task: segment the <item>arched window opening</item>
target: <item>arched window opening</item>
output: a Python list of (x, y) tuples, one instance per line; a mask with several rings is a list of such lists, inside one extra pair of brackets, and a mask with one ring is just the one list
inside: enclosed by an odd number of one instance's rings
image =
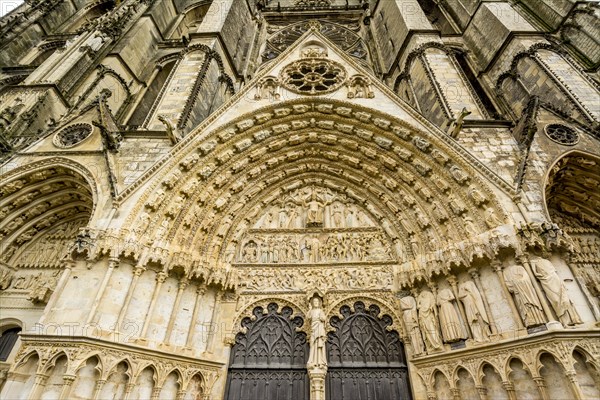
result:
[[(111, 11), (115, 6), (115, 0), (108, 0), (101, 3), (86, 10), (82, 10), (77, 14), (75, 15), (73, 19), (69, 19), (67, 23), (61, 31), (74, 33), (85, 27), (85, 25), (107, 13)], [(78, 14), (80, 15), (78, 18)]]
[(207, 3), (190, 9), (185, 12), (185, 14), (171, 34), (170, 37), (172, 39), (177, 39), (185, 36), (189, 36), (189, 34), (197, 31), (205, 16), (210, 6), (211, 2), (207, 2)]
[(477, 78), (475, 72), (471, 68), (468, 62), (464, 53), (459, 51), (454, 54), (455, 59), (458, 65), (466, 78), (478, 97), (488, 114), (494, 118), (499, 118), (498, 113), (493, 103), (481, 84)]
[(433, 0), (417, 0), (430, 23), (435, 29), (439, 30), (442, 35), (449, 34), (453, 34), (457, 33), (453, 26), (450, 15), (448, 17), (446, 10), (443, 10), (437, 2)]
[(160, 94), (164, 86), (167, 84), (168, 78), (172, 71), (176, 63), (176, 59), (167, 63), (163, 66), (149, 85), (141, 100), (137, 105), (135, 111), (128, 121), (128, 125), (134, 127), (141, 126), (150, 112), (155, 102), (159, 100)]
[(15, 328), (10, 328), (2, 332), (0, 339), (0, 361), (6, 361), (15, 345), (15, 344), (22, 329), (19, 327), (13, 327)]

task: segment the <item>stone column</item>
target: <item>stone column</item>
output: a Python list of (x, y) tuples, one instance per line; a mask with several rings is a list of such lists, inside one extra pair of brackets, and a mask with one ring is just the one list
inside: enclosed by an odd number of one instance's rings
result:
[(139, 278), (144, 271), (146, 271), (144, 267), (138, 265), (135, 267), (134, 274), (132, 281), (130, 285), (123, 304), (120, 311), (115, 328), (116, 331), (119, 331), (120, 329), (128, 309)]
[(532, 271), (531, 264), (526, 256), (519, 257), (519, 261), (524, 267), (533, 284), (533, 286), (542, 306), (545, 315), (550, 324), (558, 324), (562, 327), (561, 323), (557, 321), (548, 303), (548, 301), (540, 286), (539, 282), (535, 276)]
[(496, 335), (498, 333), (496, 325), (492, 314), (490, 310), (491, 310), (481, 282), (479, 272), (475, 269), (471, 269), (468, 271), (472, 278), (481, 295), (485, 310), (488, 316), (489, 320), (490, 327), (492, 334)]
[(150, 323), (155, 306), (159, 296), (162, 285), (167, 278), (167, 274), (161, 271), (156, 275), (156, 279), (157, 283), (154, 289), (153, 296), (151, 300), (140, 336), (140, 338), (145, 337)]
[(40, 398), (41, 398), (41, 392), (45, 386), (48, 378), (48, 375), (38, 373), (35, 375), (35, 379), (34, 384), (29, 394), (28, 399), (29, 400), (36, 400)]
[(198, 316), (201, 301), (206, 290), (206, 285), (198, 285), (196, 292), (196, 299), (188, 332), (185, 347), (187, 348), (191, 348)]
[(533, 379), (537, 386), (542, 400), (550, 400), (550, 399), (547, 392), (545, 383), (544, 379), (540, 376), (534, 376)]
[(123, 400), (129, 400), (130, 397), (132, 392), (136, 385), (133, 383), (128, 383), (126, 386), (126, 390), (124, 395)]
[(508, 395), (509, 399), (510, 400), (517, 400), (516, 393), (514, 387), (514, 386), (511, 382), (507, 381), (503, 381), (502, 384)]
[(60, 394), (59, 399), (69, 399), (69, 395), (72, 387), (73, 382), (75, 381), (76, 377), (75, 375), (64, 375), (63, 378), (63, 386)]
[(473, 338), (470, 325), (465, 312), (464, 306), (459, 298), (457, 284), (457, 277), (450, 275), (446, 278), (450, 285), (455, 298), (455, 300), (459, 309), (460, 314), (464, 324), (464, 328), (466, 329), (466, 333), (468, 337)]
[(102, 389), (103, 385), (105, 384), (106, 380), (101, 379), (96, 382), (96, 386), (95, 387), (93, 396), (93, 400), (99, 400), (98, 398)]
[[(221, 291), (218, 291), (215, 296), (215, 300), (211, 320), (211, 328), (207, 336), (207, 340), (206, 353), (213, 353), (214, 341), (214, 337), (216, 336), (218, 329), (218, 324), (219, 320), (218, 315), (219, 315), (217, 311), (221, 302), (222, 296), (223, 295)], [(214, 332), (213, 330), (214, 327)]]
[(436, 392), (433, 390), (428, 390), (427, 393), (427, 399), (430, 400), (438, 400)]
[(64, 289), (67, 283), (73, 268), (75, 266), (75, 262), (71, 260), (65, 261), (65, 268), (52, 294), (38, 323), (39, 325), (43, 325), (47, 317), (53, 310), (57, 302), (60, 295)]
[(151, 398), (151, 400), (158, 400), (160, 393), (162, 389), (162, 386), (155, 386), (152, 391)]
[(182, 296), (185, 289), (188, 283), (188, 279), (184, 277), (179, 283), (178, 290), (174, 304), (172, 310), (168, 324), (165, 336), (165, 343), (171, 343), (172, 339), (171, 337), (174, 326), (179, 308)]
[(571, 370), (566, 371), (565, 375), (568, 377), (569, 381), (572, 391), (575, 396), (575, 399), (580, 400), (582, 400), (586, 398), (582, 391), (580, 386), (577, 380), (577, 374), (575, 370), (571, 369)]
[(461, 400), (460, 391), (458, 388), (452, 388), (451, 390), (453, 398), (453, 400)]
[(118, 258), (109, 258), (108, 268), (104, 276), (103, 280), (99, 289), (96, 295), (87, 319), (86, 321), (86, 325), (90, 324), (93, 320), (95, 316), (98, 307), (100, 303), (112, 274), (114, 270), (118, 265)]
[(308, 370), (308, 373), (310, 381), (310, 400), (325, 400), (325, 379), (327, 371), (326, 367), (322, 368), (316, 367)]
[[(493, 270), (497, 273), (499, 281), (500, 281), (504, 295), (510, 307), (519, 330), (525, 329), (523, 322), (514, 302), (514, 300), (506, 285), (502, 271), (504, 266), (498, 261), (493, 261), (492, 266)], [(510, 400), (516, 400), (513, 393), (513, 398)]]
[(476, 385), (476, 388), (478, 392), (480, 400), (488, 400), (487, 392), (487, 388), (485, 386), (481, 385)]

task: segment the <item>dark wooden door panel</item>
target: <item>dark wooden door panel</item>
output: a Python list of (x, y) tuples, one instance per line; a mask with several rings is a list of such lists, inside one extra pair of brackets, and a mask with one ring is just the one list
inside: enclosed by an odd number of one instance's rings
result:
[(373, 304), (367, 310), (362, 302), (355, 302), (353, 311), (349, 306), (342, 306), (340, 310), (342, 318), (335, 316), (331, 318), (330, 323), (336, 330), (329, 333), (327, 344), (329, 366), (326, 383), (326, 395), (328, 400), (410, 400), (411, 396), (403, 345), (397, 332), (386, 329), (393, 322), (388, 315), (379, 316), (381, 310)]
[(246, 333), (239, 333), (231, 352), (225, 400), (309, 400), (309, 382), (306, 369), (306, 360), (308, 352), (308, 346), (305, 333), (295, 331), (303, 325), (303, 319), (298, 316), (291, 318), (293, 311), (288, 307), (283, 307), (280, 312), (277, 304), (271, 302), (266, 311), (261, 307), (257, 307), (252, 311), (256, 319), (246, 318), (242, 321), (242, 327), (246, 328)]

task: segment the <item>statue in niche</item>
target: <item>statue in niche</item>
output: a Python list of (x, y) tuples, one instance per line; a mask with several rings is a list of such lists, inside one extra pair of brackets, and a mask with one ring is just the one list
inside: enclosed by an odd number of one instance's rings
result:
[(264, 217), (260, 227), (266, 229), (272, 228), (273, 224), (273, 216), (272, 212), (268, 212)]
[(297, 205), (296, 206), (290, 209), (290, 210), (287, 227), (288, 229), (301, 228), (302, 226), (303, 214), (303, 210), (301, 206)]
[(456, 342), (465, 339), (461, 322), (457, 313), (453, 302), (455, 297), (451, 289), (446, 289), (439, 290), (437, 297), (437, 303), (439, 307), (439, 315), (440, 325), (444, 342), (449, 343)]
[(9, 288), (12, 282), (13, 278), (13, 273), (10, 269), (6, 268), (0, 268), (0, 290), (4, 290)]
[(306, 223), (307, 227), (323, 226), (323, 214), (324, 208), (330, 203), (319, 199), (314, 188), (311, 190), (311, 194), (304, 199), (304, 207), (307, 208)]
[(310, 245), (311, 253), (310, 262), (316, 263), (319, 262), (320, 251), (321, 245), (320, 241), (318, 237), (314, 237), (310, 239)]
[(166, 219), (161, 222), (161, 223), (159, 227), (157, 228), (155, 236), (156, 239), (159, 240), (163, 239), (166, 235), (169, 228), (169, 221), (170, 220)]
[(286, 228), (287, 224), (288, 224), (289, 210), (288, 206), (284, 204), (282, 204), (279, 209), (278, 224), (278, 228)]
[(48, 278), (50, 279), (45, 279), (43, 275), (39, 274), (35, 277), (31, 283), (32, 288), (27, 299), (34, 303), (41, 303), (46, 304), (48, 301), (57, 283), (60, 271), (56, 271)]
[(258, 259), (258, 247), (255, 241), (249, 241), (244, 247), (242, 253), (242, 262), (256, 262)]
[(568, 296), (567, 290), (563, 282), (557, 274), (552, 262), (545, 258), (537, 257), (532, 257), (531, 263), (534, 274), (541, 284), (544, 292), (563, 326), (570, 326), (583, 323)]
[(477, 342), (485, 342), (489, 340), (490, 330), (489, 319), (480, 293), (474, 282), (469, 280), (458, 285), (458, 295), (464, 306), (467, 320), (470, 326), (474, 341)]
[(356, 217), (358, 227), (364, 227), (369, 226), (370, 222), (370, 220), (368, 216), (362, 210), (358, 210)]
[(343, 205), (338, 202), (337, 202), (332, 205), (331, 218), (332, 226), (336, 228), (340, 228), (344, 227), (344, 220)]
[(438, 350), (442, 348), (442, 344), (438, 329), (436, 303), (434, 295), (429, 290), (423, 290), (419, 295), (417, 299), (417, 304), (419, 319), (419, 323), (425, 344), (428, 350)]
[(508, 290), (513, 294), (517, 308), (525, 326), (532, 327), (545, 324), (545, 317), (532, 283), (525, 269), (519, 265), (513, 265), (506, 268), (503, 273)]
[(326, 332), (325, 328), (326, 316), (322, 308), (322, 299), (316, 295), (311, 300), (311, 306), (308, 312), (308, 317), (311, 323), (310, 350), (307, 365), (308, 368), (327, 368), (326, 338)]
[(503, 225), (503, 223), (496, 215), (493, 209), (493, 208), (490, 207), (486, 209), (485, 214), (485, 222), (489, 229), (494, 228), (498, 226)]
[(425, 348), (419, 327), (419, 322), (415, 300), (411, 295), (400, 299), (400, 305), (403, 312), (403, 317), (408, 335), (409, 335), (415, 356), (425, 352)]
[(345, 217), (345, 224), (347, 228), (351, 228), (356, 226), (357, 225), (356, 220), (356, 209), (354, 205), (351, 205), (347, 206), (344, 213)]

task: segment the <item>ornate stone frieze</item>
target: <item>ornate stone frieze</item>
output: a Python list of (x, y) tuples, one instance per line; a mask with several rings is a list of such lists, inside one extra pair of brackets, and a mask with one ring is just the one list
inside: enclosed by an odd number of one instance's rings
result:
[(317, 268), (308, 266), (301, 266), (287, 267), (283, 266), (271, 267), (240, 267), (238, 274), (242, 277), (240, 291), (245, 292), (292, 292), (309, 290), (311, 288), (317, 288), (324, 290), (354, 291), (359, 290), (391, 290), (393, 282), (392, 268), (388, 266), (366, 265), (359, 265), (355, 267), (346, 266)]

